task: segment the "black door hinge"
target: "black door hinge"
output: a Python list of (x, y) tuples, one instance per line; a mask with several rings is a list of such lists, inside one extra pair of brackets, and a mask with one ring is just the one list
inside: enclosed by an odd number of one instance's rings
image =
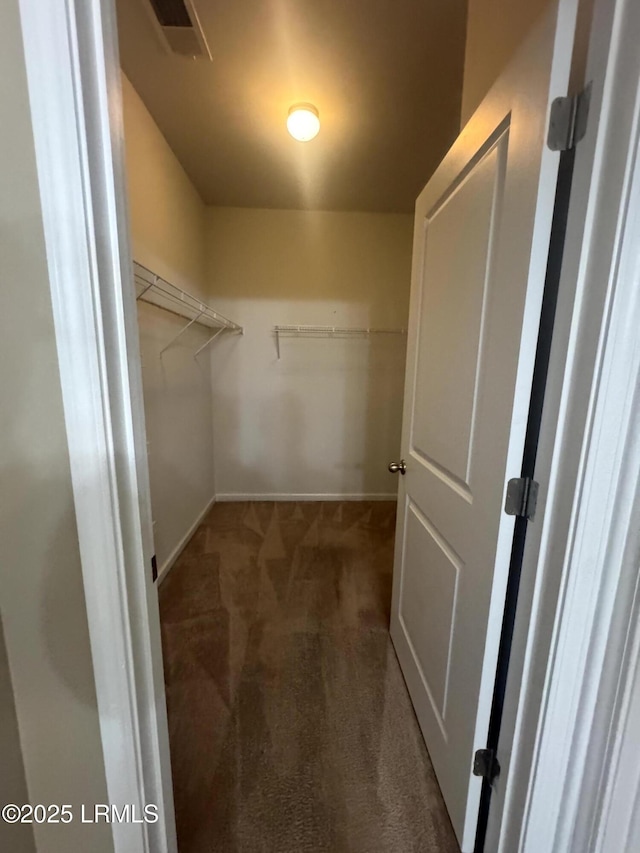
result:
[(534, 518), (538, 498), (539, 485), (536, 481), (529, 477), (522, 477), (508, 480), (504, 510), (506, 514), (515, 516), (525, 518), (530, 520)]
[(586, 132), (592, 84), (590, 83), (577, 95), (555, 98), (551, 105), (547, 141), (548, 147), (554, 151), (564, 151), (572, 149), (584, 136)]
[(152, 579), (154, 583), (157, 581), (158, 574), (157, 565), (157, 561), (155, 553), (151, 559), (152, 575)]
[(473, 770), (473, 775), (484, 778), (490, 783), (499, 776), (500, 770), (500, 766), (494, 750), (490, 749), (478, 749), (474, 755)]

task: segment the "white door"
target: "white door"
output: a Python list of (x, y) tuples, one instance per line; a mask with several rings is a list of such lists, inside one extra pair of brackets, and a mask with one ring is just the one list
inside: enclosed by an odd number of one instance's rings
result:
[(463, 853), (473, 850), (481, 781), (471, 774), (474, 750), (485, 748), (514, 519), (503, 512), (506, 479), (519, 476), (553, 209), (559, 155), (545, 146), (550, 100), (567, 92), (577, 4), (562, 0), (560, 13), (553, 5), (489, 94), (417, 200), (416, 211), (402, 451), (407, 471), (400, 479), (391, 633), (426, 743)]

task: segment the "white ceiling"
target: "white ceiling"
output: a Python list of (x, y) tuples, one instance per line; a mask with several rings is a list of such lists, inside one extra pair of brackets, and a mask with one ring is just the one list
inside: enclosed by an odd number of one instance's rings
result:
[[(166, 53), (141, 0), (117, 0), (122, 66), (205, 202), (221, 206), (412, 212), (415, 198), (459, 131), (467, 0), (194, 0), (214, 61), (188, 59)], [(289, 105), (303, 100), (315, 104), (321, 115), (321, 133), (310, 143), (297, 143), (288, 135), (285, 124)]]

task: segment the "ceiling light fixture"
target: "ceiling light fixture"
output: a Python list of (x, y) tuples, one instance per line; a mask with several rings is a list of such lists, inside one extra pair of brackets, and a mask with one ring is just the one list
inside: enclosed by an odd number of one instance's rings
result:
[(292, 106), (289, 110), (287, 121), (287, 128), (291, 136), (295, 139), (302, 142), (310, 141), (318, 134), (320, 127), (319, 113), (316, 107), (308, 103), (299, 103)]

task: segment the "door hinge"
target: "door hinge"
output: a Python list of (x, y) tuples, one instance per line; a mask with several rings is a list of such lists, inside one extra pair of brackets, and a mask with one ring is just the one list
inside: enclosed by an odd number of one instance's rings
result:
[(151, 557), (152, 577), (152, 581), (155, 583), (157, 580), (158, 575), (157, 564), (157, 559), (155, 554)]
[(515, 516), (525, 518), (530, 520), (534, 518), (537, 502), (539, 484), (531, 478), (527, 477), (522, 477), (509, 480), (507, 486), (504, 510), (506, 514)]
[(581, 93), (576, 95), (555, 98), (551, 105), (547, 141), (548, 147), (554, 151), (564, 151), (572, 149), (584, 136), (586, 132), (592, 84), (590, 82)]
[(473, 766), (473, 775), (484, 778), (491, 784), (500, 774), (500, 767), (494, 749), (486, 749), (480, 749), (475, 752)]

